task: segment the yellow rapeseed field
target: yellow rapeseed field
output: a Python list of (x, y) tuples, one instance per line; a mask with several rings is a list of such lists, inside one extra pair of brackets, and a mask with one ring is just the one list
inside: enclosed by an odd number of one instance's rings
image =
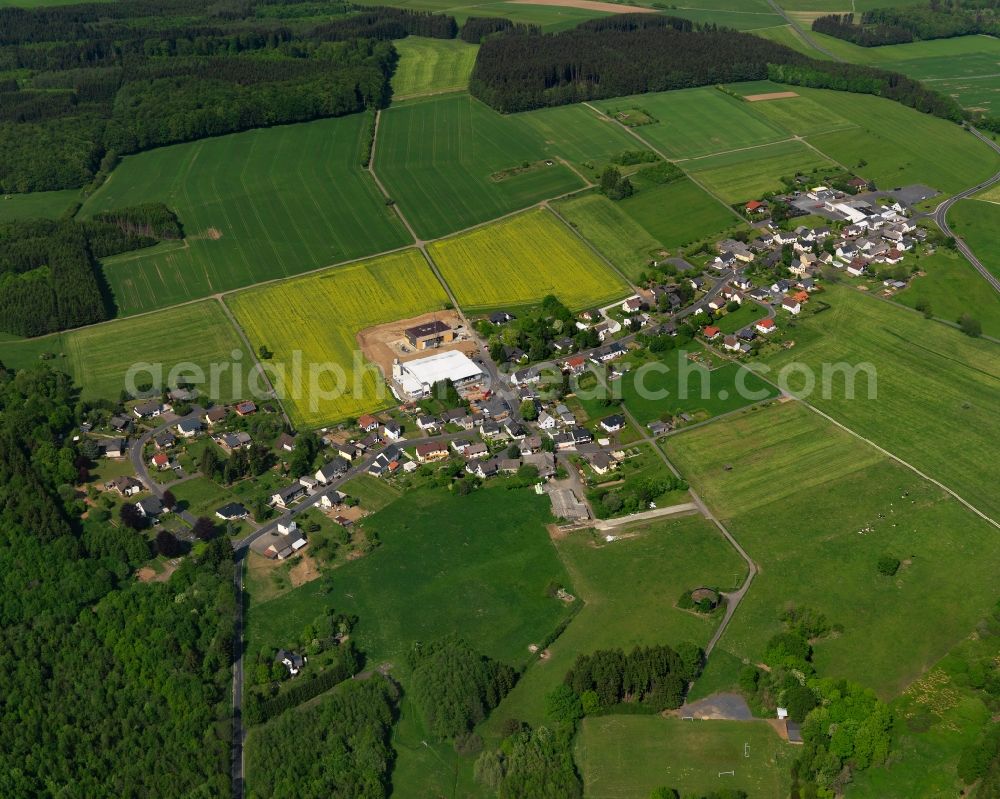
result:
[(428, 248), (463, 310), (472, 311), (530, 305), (551, 294), (575, 311), (623, 296), (629, 291), (622, 279), (605, 264), (557, 218), (548, 210), (538, 209), (431, 244)]
[(365, 328), (441, 308), (448, 298), (420, 252), (408, 250), (227, 296), (226, 300), (250, 339), (256, 351), (263, 344), (274, 356), (265, 362), (273, 373), (286, 409), (296, 423), (309, 429), (391, 405), (393, 400), (374, 365), (363, 365), (354, 334)]

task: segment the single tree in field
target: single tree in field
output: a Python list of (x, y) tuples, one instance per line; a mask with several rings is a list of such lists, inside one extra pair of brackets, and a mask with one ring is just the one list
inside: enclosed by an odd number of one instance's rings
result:
[(982, 333), (982, 326), (979, 320), (967, 314), (963, 314), (959, 320), (959, 325), (963, 333), (971, 337), (979, 337)]

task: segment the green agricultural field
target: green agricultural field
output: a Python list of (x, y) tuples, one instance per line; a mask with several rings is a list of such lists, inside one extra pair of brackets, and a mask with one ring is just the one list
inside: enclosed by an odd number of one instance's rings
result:
[(556, 211), (620, 270), (634, 280), (646, 269), (650, 261), (656, 258), (664, 249), (663, 244), (656, 240), (638, 223), (624, 211), (622, 202), (613, 202), (599, 193), (589, 193), (572, 197), (553, 204)]
[(633, 196), (618, 203), (622, 211), (629, 216), (652, 236), (670, 250), (687, 247), (735, 226), (744, 227), (742, 221), (721, 203), (689, 179), (681, 179), (666, 184), (641, 188)]
[(1000, 276), (1000, 191), (995, 187), (980, 195), (980, 199), (961, 200), (949, 210), (948, 220), (955, 233), (963, 238), (987, 269), (995, 275)]
[(780, 26), (784, 21), (782, 17), (772, 12), (720, 9), (684, 8), (677, 9), (671, 8), (668, 13), (672, 16), (676, 16), (691, 20), (696, 23), (705, 24), (712, 24), (737, 30), (758, 33), (760, 28), (767, 30), (775, 26)]
[(80, 198), (80, 191), (75, 189), (59, 191), (38, 192), (25, 194), (0, 195), (0, 223), (11, 221), (40, 217), (49, 218), (58, 218), (74, 204)]
[[(373, 364), (362, 365), (355, 334), (368, 327), (440, 309), (448, 298), (421, 254), (413, 249), (385, 256), (234, 294), (225, 299), (256, 349), (263, 345), (275, 355), (269, 364), (284, 371), (284, 379), (278, 378), (276, 387), (290, 416), (300, 425), (311, 428), (391, 405), (395, 401)], [(296, 385), (295, 370), (296, 352), (302, 360), (301, 385)], [(339, 371), (344, 381), (338, 389), (338, 374), (322, 370), (324, 365)]]
[(548, 635), (570, 611), (566, 603), (545, 593), (552, 579), (572, 590), (573, 586), (554, 549), (544, 525), (551, 520), (549, 499), (524, 488), (514, 493), (498, 485), (462, 497), (442, 489), (421, 489), (364, 521), (364, 530), (377, 533), (381, 544), (372, 552), (276, 599), (251, 607), (248, 614), (248, 651), (257, 652), (261, 647), (282, 645), (327, 608), (358, 615), (355, 641), (373, 667), (388, 660), (402, 667), (402, 658), (415, 641), (430, 641), (458, 630), (472, 645), (489, 656), (517, 665), (529, 659), (528, 645)]
[(516, 115), (516, 119), (535, 131), (543, 141), (546, 154), (555, 158), (564, 158), (570, 161), (596, 183), (604, 166), (615, 156), (625, 151), (644, 149), (642, 145), (623, 128), (582, 104), (576, 104), (533, 111)]
[[(799, 750), (786, 742), (764, 721), (745, 722), (717, 720), (695, 722), (656, 716), (610, 716), (586, 718), (576, 740), (575, 759), (583, 775), (585, 796), (595, 799), (647, 799), (658, 786), (677, 788), (684, 797), (699, 792), (727, 789), (744, 790), (751, 799), (770, 799), (787, 795), (790, 788), (790, 767)], [(719, 775), (724, 772), (735, 771), (735, 775)], [(749, 743), (749, 758), (744, 755)]]
[(727, 203), (743, 202), (782, 187), (781, 178), (793, 178), (797, 173), (806, 174), (821, 170), (828, 170), (836, 166), (833, 161), (801, 141), (785, 141), (779, 143), (684, 161), (680, 165), (697, 180)]
[(796, 90), (829, 110), (857, 122), (859, 129), (809, 136), (809, 142), (827, 155), (885, 189), (910, 183), (924, 183), (946, 193), (952, 193), (975, 185), (1000, 170), (1000, 155), (955, 124), (874, 96), (822, 90)]
[(375, 158), (376, 172), (420, 236), (431, 240), (583, 187), (583, 181), (567, 167), (557, 162), (546, 164), (548, 146), (536, 128), (518, 116), (503, 116), (465, 94), (436, 97), (394, 107), (382, 112)]
[[(984, 334), (1000, 339), (1000, 295), (988, 289), (981, 275), (958, 253), (945, 249), (941, 249), (931, 256), (923, 256), (914, 262), (926, 275), (912, 279), (909, 287), (896, 295), (895, 300), (913, 309), (922, 304), (929, 305), (934, 316), (953, 322), (958, 320), (963, 314), (969, 314), (981, 321)], [(995, 259), (993, 263), (1000, 275), (1000, 259)]]
[(387, 4), (379, 0), (367, 0), (362, 4), (384, 5), (438, 13), (444, 13), (454, 16), (460, 25), (470, 16), (508, 18), (515, 22), (537, 25), (547, 32), (573, 27), (585, 20), (609, 15), (604, 11), (563, 6), (547, 6), (521, 2), (491, 2), (462, 5), (457, 5), (451, 0), (393, 0)]
[(392, 83), (394, 98), (399, 99), (416, 95), (465, 89), (479, 48), (457, 39), (452, 40), (434, 39), (410, 36), (394, 42), (400, 58)]
[[(820, 675), (848, 677), (871, 687), (884, 697), (894, 696), (951, 648), (996, 601), (991, 576), (1000, 548), (995, 529), (929, 482), (797, 402), (787, 402), (666, 438), (669, 457), (762, 569), (719, 644), (723, 649), (739, 657), (759, 660), (770, 637), (783, 629), (779, 617), (787, 606), (807, 607), (824, 614), (830, 624), (842, 624), (843, 633), (816, 641), (814, 658)], [(888, 578), (877, 573), (876, 560), (887, 553), (904, 561), (896, 577)], [(945, 623), (927, 624), (926, 619), (938, 619)]]
[[(1000, 387), (1000, 347), (987, 341), (971, 339), (957, 331), (886, 303), (877, 302), (845, 288), (832, 288), (825, 297), (834, 307), (795, 329), (796, 346), (770, 357), (767, 363), (776, 372), (790, 362), (802, 362), (820, 376), (823, 364), (872, 364), (877, 371), (877, 399), (867, 399), (866, 379), (862, 373), (856, 382), (856, 399), (845, 399), (843, 374), (832, 380), (829, 400), (816, 391), (808, 400), (839, 421), (937, 479), (994, 519), (1000, 520), (1000, 497), (994, 487), (1000, 482), (1000, 464), (970, 454), (989, 452), (1000, 438), (1000, 419), (995, 412), (997, 392)], [(801, 384), (791, 379), (793, 389)]]
[(795, 31), (791, 25), (787, 24), (753, 30), (754, 34), (778, 43), (814, 58), (822, 57), (818, 50), (810, 44), (806, 43)]
[(628, 291), (627, 284), (548, 210), (539, 209), (432, 244), (428, 249), (461, 307), (468, 312), (533, 305), (552, 293), (571, 309), (581, 309), (624, 296)]
[[(800, 95), (796, 97), (748, 102), (753, 111), (765, 117), (786, 130), (796, 135), (807, 136), (823, 133), (858, 128), (858, 123), (851, 118), (843, 115), (823, 104), (816, 98)], [(744, 85), (737, 85), (733, 88), (743, 94), (759, 94), (792, 91), (798, 92), (797, 88), (766, 82), (751, 84), (757, 91), (749, 92)]]
[(672, 158), (683, 159), (778, 141), (789, 137), (782, 129), (753, 112), (749, 104), (740, 101), (712, 87), (691, 89), (643, 95), (600, 101), (599, 107), (613, 117), (617, 112), (630, 108), (640, 108), (652, 115), (658, 122), (637, 127), (635, 132)]
[(743, 581), (747, 570), (744, 563), (712, 524), (698, 515), (628, 527), (628, 535), (609, 544), (593, 531), (577, 531), (555, 542), (576, 593), (585, 603), (583, 608), (559, 638), (549, 647), (550, 658), (533, 663), (516, 687), (486, 723), (482, 731), (498, 736), (503, 719), (513, 717), (537, 725), (545, 722), (544, 697), (560, 683), (577, 655), (603, 648), (621, 648), (627, 651), (636, 646), (659, 644), (675, 645), (689, 640), (704, 647), (720, 619), (677, 608), (675, 603), (686, 590), (706, 586), (729, 590)]
[[(126, 386), (126, 375), (133, 364), (152, 364), (159, 379), (150, 376), (150, 371), (136, 372), (136, 386), (149, 382), (167, 383), (172, 370), (182, 364), (193, 365), (203, 373), (206, 381), (211, 379), (211, 364), (220, 364), (217, 390), (213, 390), (209, 381), (198, 387), (220, 401), (248, 396), (246, 382), (233, 379), (232, 364), (238, 364), (246, 373), (252, 364), (237, 332), (218, 303), (213, 300), (188, 305), (131, 319), (119, 320), (50, 336), (0, 344), (0, 361), (19, 369), (39, 362), (40, 355), (55, 356), (44, 362), (70, 374), (81, 387), (83, 399), (107, 399), (115, 401)], [(185, 367), (176, 374), (192, 377)]]
[(410, 240), (398, 218), (386, 205), (370, 176), (359, 166), (367, 119), (364, 114), (258, 130), (157, 149), (123, 159), (108, 181), (85, 203), (81, 215), (157, 200), (175, 209), (184, 225), (186, 240), (106, 259), (104, 271), (122, 315), (148, 310), (403, 246)]
[[(683, 350), (676, 350), (666, 353), (659, 359), (636, 364), (620, 379), (609, 384), (615, 398), (621, 398), (640, 424), (684, 413), (702, 421), (778, 395), (777, 391), (744, 366), (730, 362), (711, 370), (687, 357), (687, 352), (705, 353), (694, 343)], [(577, 398), (591, 419), (599, 418), (610, 412), (604, 402), (606, 393), (592, 376), (581, 378)]]

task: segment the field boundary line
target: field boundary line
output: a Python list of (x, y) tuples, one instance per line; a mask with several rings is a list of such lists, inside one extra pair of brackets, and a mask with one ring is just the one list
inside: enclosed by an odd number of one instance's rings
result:
[(762, 148), (795, 141), (796, 139), (794, 134), (788, 138), (760, 144), (752, 145), (700, 155), (681, 158), (674, 161), (675, 164), (682, 164), (687, 162), (705, 159), (734, 153)]
[[(634, 130), (622, 124), (615, 119), (609, 116), (589, 102), (585, 102), (582, 104), (602, 117), (611, 121), (617, 125), (647, 148), (668, 162), (676, 164), (676, 159), (671, 158), (658, 148), (652, 145)], [(719, 196), (710, 190), (700, 181), (686, 171), (682, 170), (687, 178), (707, 194), (726, 208), (729, 213), (745, 224), (746, 220)]]
[(291, 429), (295, 429), (282, 401), (278, 397), (270, 378), (257, 356), (245, 331), (235, 316), (225, 302), (222, 294), (216, 294), (213, 298), (218, 302), (228, 320), (242, 340), (255, 366), (263, 377), (270, 393), (280, 409), (286, 423)]
[(413, 239), (413, 243), (420, 247), (423, 243), (408, 220), (382, 183), (375, 171), (378, 137), (382, 112), (380, 108), (375, 110), (375, 120), (370, 155), (367, 170), (387, 201), (391, 201), (393, 209)]
[(586, 238), (564, 217), (559, 212), (546, 201), (542, 206), (548, 211), (565, 227), (588, 248), (606, 265), (610, 268), (620, 277), (624, 280), (630, 291), (637, 294), (640, 291), (637, 285)]

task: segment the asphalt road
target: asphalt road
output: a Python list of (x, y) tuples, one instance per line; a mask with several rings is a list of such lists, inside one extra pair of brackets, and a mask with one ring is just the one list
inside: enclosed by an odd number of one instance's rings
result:
[[(932, 216), (935, 222), (945, 235), (955, 239), (957, 249), (995, 290), (1000, 292), (1000, 280), (987, 268), (983, 264), (963, 239), (954, 233), (947, 221), (947, 213), (954, 204), (960, 200), (971, 196), (997, 183), (1000, 179), (1000, 171), (987, 180), (947, 199), (937, 206)], [(970, 125), (967, 129), (978, 138), (983, 141), (996, 151), (1000, 153), (1000, 145)]]

